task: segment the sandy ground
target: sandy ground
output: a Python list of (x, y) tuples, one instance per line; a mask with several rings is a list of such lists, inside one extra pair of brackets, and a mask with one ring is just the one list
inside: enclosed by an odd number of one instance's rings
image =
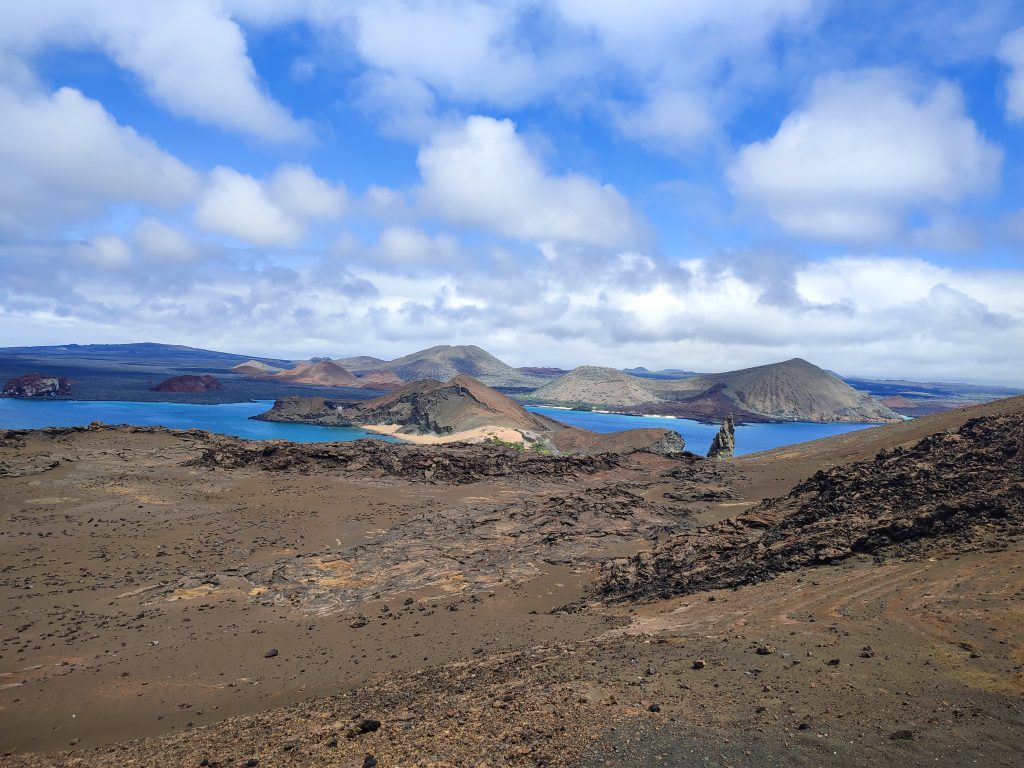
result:
[(437, 435), (423, 435), (400, 432), (403, 426), (398, 424), (389, 424), (385, 425), (364, 425), (360, 427), (366, 431), (396, 437), (404, 441), (417, 445), (441, 445), (462, 442), (478, 443), (490, 438), (497, 438), (505, 442), (520, 443), (525, 442), (523, 436), (519, 431), (509, 428), (494, 426), (486, 426), (441, 436)]
[[(651, 603), (556, 610), (590, 593), (602, 559), (634, 550), (662, 531), (719, 520), (792, 486), (827, 462), (849, 461), (916, 438), (914, 430), (952, 427), (967, 416), (943, 414), (933, 424), (898, 425), (730, 462), (686, 464), (640, 454), (608, 469), (556, 476), (493, 477), (456, 485), (350, 471), (215, 469), (184, 465), (201, 451), (202, 438), (179, 433), (100, 430), (9, 439), (0, 448), (0, 765), (66, 765), (364, 765), (370, 753), (380, 766), (625, 765), (1020, 765), (1024, 756), (1024, 557), (1021, 544), (927, 551), (903, 562), (861, 558), (779, 577), (766, 583)], [(358, 727), (365, 717), (381, 721), (376, 731)]]

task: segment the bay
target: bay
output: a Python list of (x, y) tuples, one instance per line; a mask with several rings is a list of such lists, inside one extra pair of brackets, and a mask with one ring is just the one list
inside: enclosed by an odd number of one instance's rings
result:
[[(95, 421), (143, 426), (161, 426), (176, 429), (196, 428), (254, 440), (283, 439), (298, 442), (347, 441), (370, 438), (400, 443), (396, 438), (377, 435), (363, 429), (254, 421), (250, 417), (268, 410), (274, 401), (264, 400), (222, 404), (207, 404), (159, 402), (56, 400), (26, 400), (0, 398), (0, 429), (28, 429), (48, 427), (83, 426)], [(673, 429), (683, 436), (687, 449), (699, 454), (705, 454), (719, 427), (690, 420), (667, 417), (649, 417), (532, 406), (528, 410), (546, 415), (567, 424), (601, 432), (607, 432), (646, 427), (664, 427)], [(736, 454), (741, 455), (845, 433), (877, 425), (867, 424), (783, 422), (785, 423), (740, 425), (736, 429)]]
[(253, 440), (283, 439), (296, 442), (350, 441), (365, 438), (379, 439), (389, 442), (401, 442), (395, 438), (374, 434), (361, 429), (300, 424), (253, 421), (250, 417), (266, 411), (273, 405), (273, 400), (218, 404), (158, 402), (56, 400), (24, 400), (1, 398), (0, 403), (0, 429), (27, 429), (87, 425), (93, 421), (101, 421), (108, 424), (127, 424), (139, 426), (160, 426), (176, 429), (196, 428)]
[[(669, 417), (642, 416), (531, 406), (527, 410), (539, 413), (567, 424), (600, 432), (607, 432), (649, 427), (662, 427), (675, 430), (683, 436), (687, 450), (702, 455), (706, 453), (720, 426)], [(846, 423), (781, 422), (740, 425), (736, 427), (736, 456), (743, 455), (873, 427), (878, 424)]]

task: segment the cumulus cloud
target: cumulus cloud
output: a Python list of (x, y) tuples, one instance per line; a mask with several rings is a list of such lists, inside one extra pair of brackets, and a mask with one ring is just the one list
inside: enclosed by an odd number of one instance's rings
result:
[(359, 4), (355, 11), (356, 46), (362, 59), (376, 70), (426, 83), (442, 93), (457, 98), (472, 98), (505, 105), (517, 103), (536, 86), (540, 76), (535, 59), (515, 46), (510, 32), (518, 17), (516, 4), (503, 6), (480, 2), (409, 2), (405, 0), (380, 0), (376, 2)]
[(71, 258), (102, 269), (122, 269), (130, 265), (132, 258), (132, 251), (128, 244), (119, 237), (112, 235), (99, 235), (87, 241), (79, 243), (72, 243), (67, 246), (67, 253)]
[(898, 72), (871, 70), (820, 77), (805, 107), (787, 116), (772, 139), (743, 146), (728, 173), (733, 192), (744, 201), (762, 208), (783, 228), (798, 235), (828, 239), (875, 241), (901, 234), (911, 213), (952, 205), (966, 197), (992, 189), (997, 184), (1003, 154), (988, 142), (966, 112), (959, 89), (945, 81), (926, 88)]
[(658, 149), (673, 151), (683, 151), (692, 149), (704, 141), (716, 131), (718, 125), (705, 98), (699, 97), (692, 93), (679, 90), (654, 92), (640, 107), (614, 105), (613, 110), (614, 121), (620, 132), (628, 138), (637, 139)]
[(265, 182), (222, 165), (214, 168), (196, 205), (195, 223), (204, 230), (227, 235), (242, 242), (258, 246), (296, 245), (305, 234), (308, 222), (318, 219), (336, 219), (343, 213), (346, 205), (345, 191), (316, 176), (307, 166), (283, 165)]
[(62, 88), (51, 94), (0, 87), (0, 114), (4, 115), (0, 138), (0, 167), (4, 168), (0, 194), (0, 230), (23, 232), (99, 214), (111, 203), (131, 202), (170, 207), (184, 204), (198, 187), (198, 177), (192, 169), (131, 128), (119, 124), (99, 103), (70, 88)]
[(138, 76), (149, 95), (173, 113), (271, 141), (294, 141), (306, 138), (310, 132), (263, 90), (247, 52), (243, 32), (215, 1), (197, 0), (158, 4), (123, 0), (107, 0), (99, 4), (88, 0), (57, 0), (45, 4), (7, 3), (0, 5), (0, 50), (19, 55), (33, 55), (51, 46), (97, 46), (120, 66)]
[(473, 115), (456, 129), (442, 132), (420, 150), (417, 161), (423, 181), (420, 193), (425, 205), (452, 223), (487, 229), (507, 237), (531, 241), (558, 241), (613, 248), (635, 242), (641, 235), (642, 225), (626, 199), (613, 187), (581, 174), (551, 175), (517, 133), (512, 121)]
[(148, 217), (137, 222), (133, 232), (133, 244), (137, 252), (153, 262), (186, 263), (198, 258), (200, 247), (183, 232), (156, 219)]
[(999, 58), (1009, 69), (1006, 80), (1006, 113), (1009, 118), (1016, 121), (1024, 120), (1024, 26), (1006, 35), (999, 44), (997, 53)]

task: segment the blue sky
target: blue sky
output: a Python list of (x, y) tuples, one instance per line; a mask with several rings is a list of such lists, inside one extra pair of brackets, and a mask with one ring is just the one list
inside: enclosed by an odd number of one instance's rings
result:
[(1015, 2), (847, 2), (818, 0), (465, 2), (278, 0), (186, 0), (164, 3), (55, 1), (0, 6), (0, 166), (0, 345), (154, 340), (274, 356), (398, 355), (436, 343), (478, 343), (516, 366), (597, 364), (720, 370), (802, 356), (828, 368), (859, 375), (1024, 383), (1024, 7)]

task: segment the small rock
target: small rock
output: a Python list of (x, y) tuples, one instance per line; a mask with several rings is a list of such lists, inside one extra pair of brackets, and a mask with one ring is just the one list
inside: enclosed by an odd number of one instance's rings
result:
[(255, 758), (249, 758), (244, 764), (245, 768), (256, 768), (259, 764), (259, 760)]
[(756, 648), (756, 653), (759, 655), (768, 655), (773, 654), (777, 652), (777, 648), (773, 645), (767, 643), (760, 645)]
[(348, 729), (347, 734), (348, 738), (353, 738), (368, 733), (377, 731), (381, 725), (381, 721), (371, 718), (362, 718), (357, 721)]
[(648, 707), (648, 711), (654, 713), (658, 713), (661, 711), (661, 707), (657, 703), (653, 703)]
[(374, 756), (374, 755), (367, 753), (364, 759), (362, 764), (362, 768), (376, 768), (378, 765), (378, 763)]
[(653, 665), (652, 665), (648, 667), (646, 671), (646, 675), (651, 676), (657, 674), (657, 668)]
[(910, 740), (914, 738), (914, 734), (912, 730), (906, 729), (902, 729), (894, 732), (889, 735), (889, 738), (893, 740)]
[(272, 658), (278, 656), (279, 652), (278, 649), (270, 649), (265, 652), (265, 658)]
[(697, 659), (692, 662), (692, 669), (701, 669), (705, 668), (706, 664), (705, 660), (701, 659)]

